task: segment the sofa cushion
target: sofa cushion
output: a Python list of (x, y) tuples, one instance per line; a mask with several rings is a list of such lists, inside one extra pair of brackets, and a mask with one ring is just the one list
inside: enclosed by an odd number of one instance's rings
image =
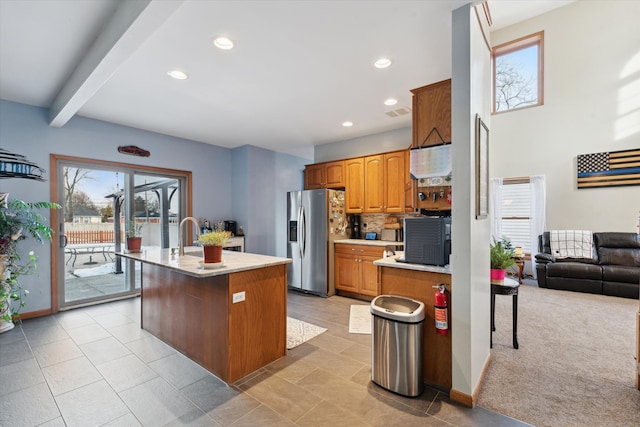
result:
[(625, 283), (634, 284), (634, 285), (638, 283), (640, 279), (640, 267), (633, 267), (617, 265), (603, 265), (602, 268), (603, 279), (604, 281)]
[(597, 250), (600, 265), (619, 265), (636, 267), (640, 267), (640, 235), (632, 233), (611, 232), (609, 233), (594, 233), (594, 240)]
[(551, 263), (547, 265), (547, 277), (559, 277), (579, 279), (583, 279), (602, 280), (602, 266), (578, 262), (557, 262), (555, 263)]

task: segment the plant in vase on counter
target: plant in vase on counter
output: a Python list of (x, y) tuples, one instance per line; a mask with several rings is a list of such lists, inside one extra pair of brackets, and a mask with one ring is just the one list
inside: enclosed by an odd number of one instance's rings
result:
[(490, 246), (490, 257), (491, 279), (491, 284), (503, 284), (506, 271), (506, 269), (515, 264), (515, 262), (513, 258), (515, 253), (512, 244), (508, 238), (502, 237), (499, 241), (494, 238)]
[(17, 199), (8, 201), (8, 193), (0, 193), (0, 332), (8, 331), (14, 327), (12, 318), (18, 315), (19, 310), (25, 306), (25, 301), (28, 291), (22, 287), (19, 281), (20, 276), (33, 273), (36, 268), (36, 258), (32, 250), (28, 255), (28, 260), (22, 261), (17, 246), (19, 241), (23, 240), (30, 236), (34, 238), (39, 242), (51, 241), (53, 229), (45, 224), (46, 218), (39, 214), (38, 210), (60, 208), (58, 204), (47, 202), (28, 203)]
[(205, 264), (222, 263), (222, 249), (226, 242), (231, 237), (231, 233), (227, 231), (215, 231), (199, 235), (198, 242), (203, 246), (204, 262)]

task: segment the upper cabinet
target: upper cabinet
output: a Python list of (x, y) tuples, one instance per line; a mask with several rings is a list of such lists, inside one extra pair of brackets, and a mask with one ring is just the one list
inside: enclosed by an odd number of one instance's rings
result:
[(407, 150), (399, 151), (364, 157), (364, 166), (365, 178), (364, 182), (365, 190), (365, 213), (378, 213), (382, 212), (391, 213), (400, 213), (405, 211), (404, 189), (407, 181), (409, 180), (408, 171), (405, 164), (407, 155)]
[(384, 155), (376, 155), (374, 156), (368, 156), (364, 158), (364, 167), (365, 177), (364, 181), (365, 189), (364, 193), (365, 201), (365, 207), (364, 212), (368, 213), (375, 212), (383, 212), (384, 208), (384, 183)]
[(364, 194), (365, 190), (364, 183), (364, 158), (352, 158), (344, 161), (345, 173), (345, 188), (346, 192), (345, 199), (345, 207), (346, 213), (364, 213), (365, 199)]
[(341, 188), (345, 187), (345, 183), (344, 162), (342, 160), (337, 161), (307, 165), (305, 168), (305, 189), (310, 190), (310, 189), (337, 188)]
[[(435, 131), (429, 136), (433, 128), (438, 130), (445, 142), (451, 142), (451, 79), (443, 81), (411, 90), (413, 97), (413, 133), (412, 148), (443, 144)], [(429, 140), (425, 140), (428, 136)]]

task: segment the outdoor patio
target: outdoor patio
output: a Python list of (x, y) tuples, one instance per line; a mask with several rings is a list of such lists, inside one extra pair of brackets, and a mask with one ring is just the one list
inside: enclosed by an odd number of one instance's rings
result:
[[(122, 262), (122, 273), (115, 274), (115, 257), (114, 253), (106, 254), (106, 259), (100, 251), (95, 253), (79, 253), (76, 255), (65, 253), (65, 299), (67, 303), (83, 300), (118, 294), (126, 291), (125, 282), (126, 262)], [(140, 264), (136, 262), (136, 289), (140, 290), (140, 277), (139, 272)]]

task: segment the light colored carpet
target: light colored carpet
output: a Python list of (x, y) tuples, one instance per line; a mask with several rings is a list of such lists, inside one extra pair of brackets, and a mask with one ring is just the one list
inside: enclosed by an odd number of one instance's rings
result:
[(367, 334), (371, 334), (371, 322), (370, 305), (351, 305), (350, 308), (349, 329), (349, 333)]
[(305, 342), (326, 331), (327, 329), (296, 319), (287, 316), (287, 349), (291, 349)]
[(537, 426), (640, 426), (640, 392), (635, 387), (634, 368), (635, 318), (638, 307), (638, 300), (547, 289), (524, 285), (519, 290), (518, 319), (519, 350), (512, 348), (512, 297), (496, 296), (496, 330), (493, 336), (492, 359), (481, 388), (478, 400), (479, 405)]

